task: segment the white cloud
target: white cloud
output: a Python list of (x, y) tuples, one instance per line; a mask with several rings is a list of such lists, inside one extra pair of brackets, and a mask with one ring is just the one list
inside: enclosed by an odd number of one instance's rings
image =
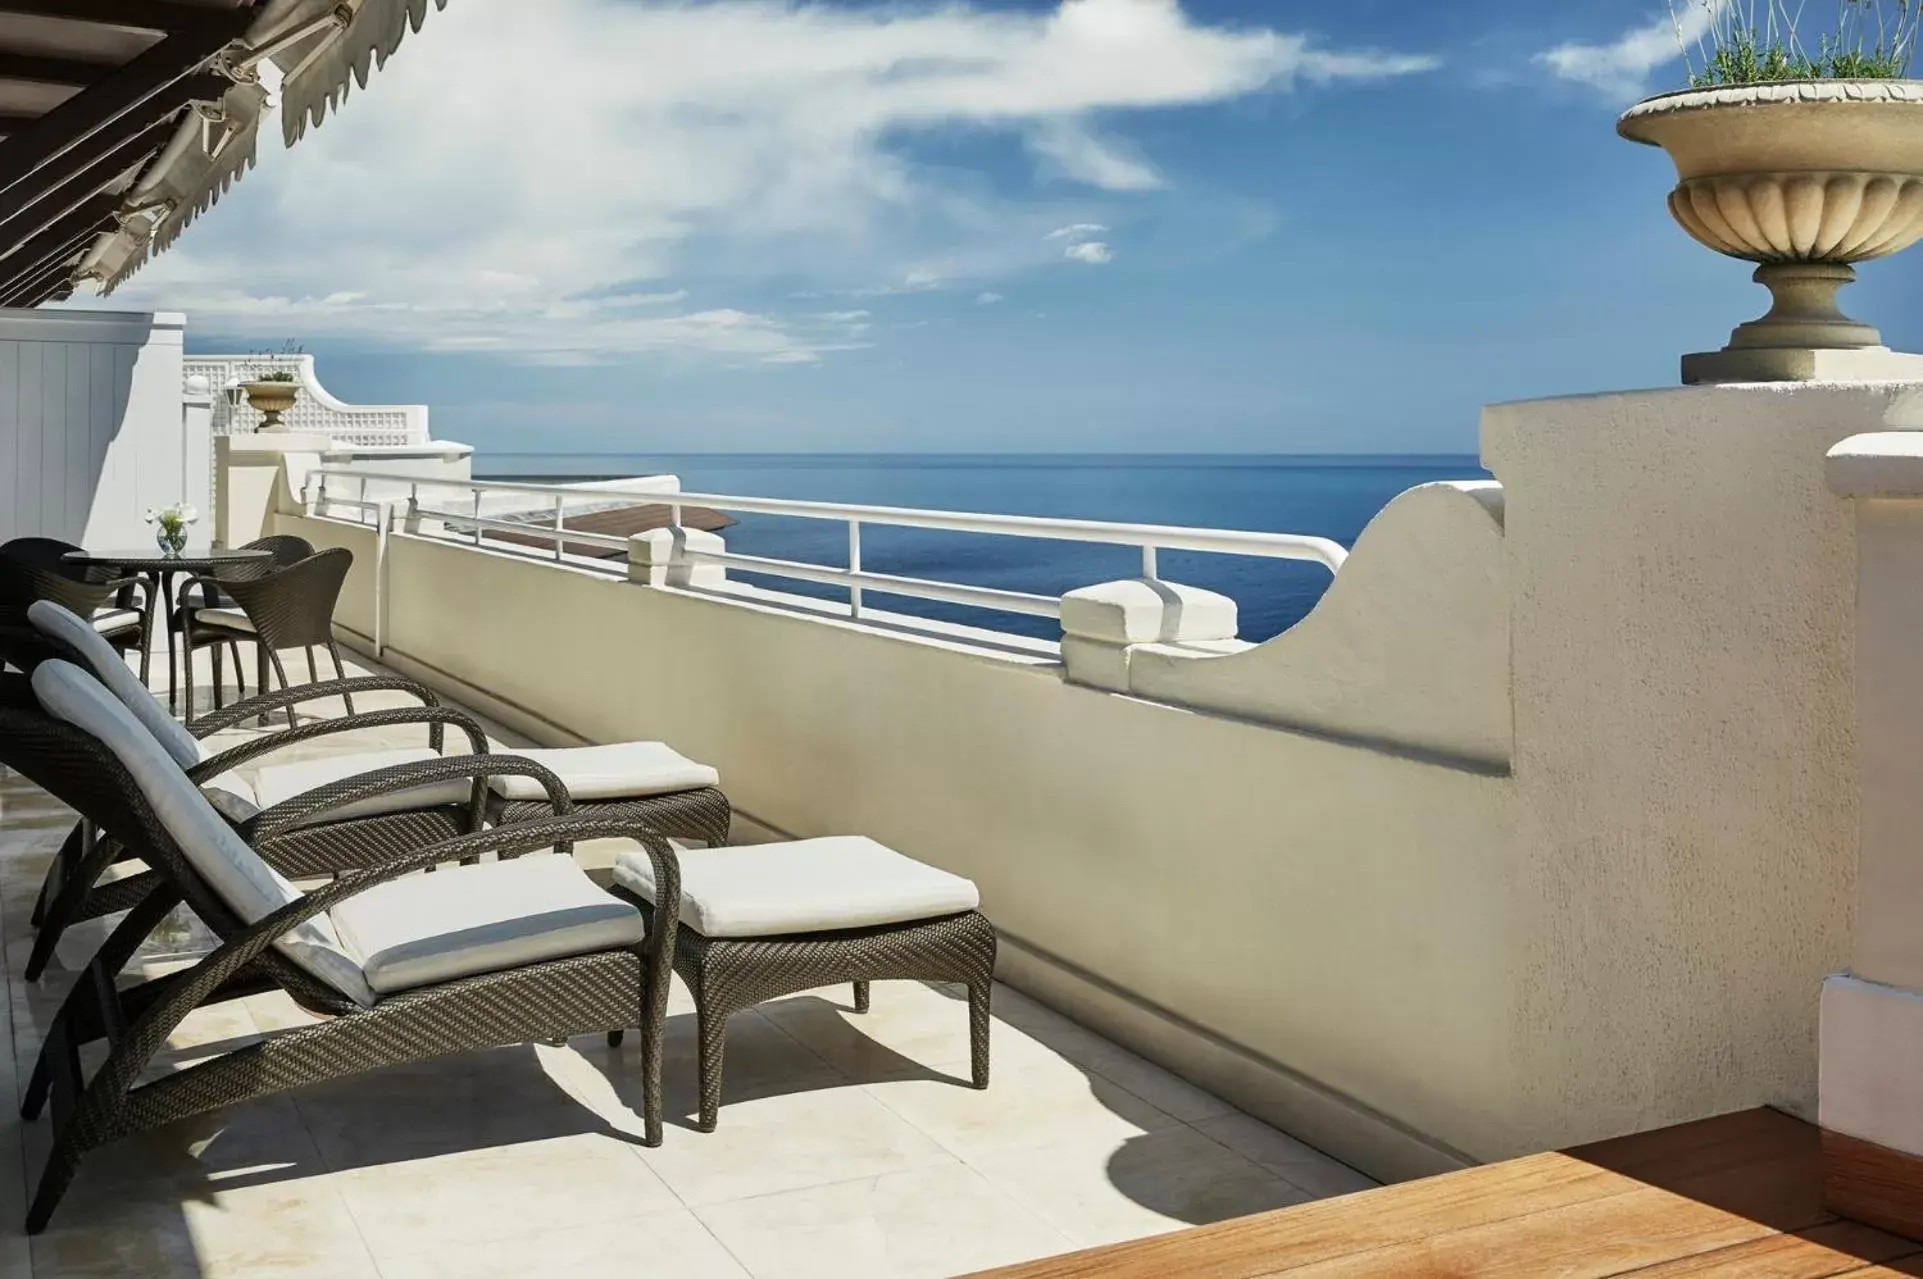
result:
[(864, 278), (896, 281), (875, 293), (919, 291), (1041, 264), (1034, 219), (1048, 216), (1043, 197), (984, 196), (988, 184), (915, 158), (923, 135), (960, 126), (1019, 137), (1052, 176), (1109, 192), (1137, 191), (1163, 182), (1148, 160), (1108, 133), (1138, 110), (1224, 101), (1301, 84), (1370, 83), (1429, 69), (1432, 59), (1321, 49), (1305, 36), (1259, 27), (1208, 26), (1172, 0), (1066, 0), (1043, 12), (990, 9), (962, 0), (935, 7), (843, 6), (787, 0), (462, 0), (434, 17), (343, 110), (288, 155), (272, 154), (182, 244), (129, 283), (125, 302), (183, 307), (201, 329), (259, 324), (437, 349), (491, 349), (559, 359), (609, 358), (631, 351), (707, 351), (728, 359), (802, 361), (849, 344), (847, 329), (823, 318), (713, 305), (768, 285), (843, 294)]
[(1045, 238), (1052, 241), (1069, 239), (1079, 240), (1108, 233), (1109, 227), (1105, 225), (1085, 222), (1063, 226), (1049, 232)]
[(1006, 300), (1003, 294), (991, 291), (984, 291), (975, 297), (975, 304), (979, 306), (993, 306)]
[(1087, 241), (1069, 245), (1064, 252), (1065, 259), (1091, 265), (1102, 265), (1112, 262), (1114, 255), (1109, 245), (1099, 241)]
[(1694, 46), (1708, 34), (1730, 0), (1674, 0), (1674, 8), (1602, 45), (1568, 42), (1537, 55), (1536, 61), (1564, 79), (1588, 85), (1613, 96), (1628, 99), (1643, 96), (1648, 90), (1649, 77), (1656, 69), (1682, 58), (1685, 49)]

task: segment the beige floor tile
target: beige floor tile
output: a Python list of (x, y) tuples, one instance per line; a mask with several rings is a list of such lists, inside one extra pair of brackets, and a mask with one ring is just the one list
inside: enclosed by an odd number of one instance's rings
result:
[[(968, 1079), (966, 1064), (970, 1061), (969, 1012), (966, 1000), (919, 982), (875, 982), (869, 1012), (854, 1013), (851, 987), (841, 985), (762, 1004), (755, 1010), (817, 1053), (849, 1078), (858, 1082), (946, 1075)], [(991, 1029), (990, 1044), (994, 1054), (1027, 1037), (1013, 1027), (997, 1024)], [(939, 1067), (962, 1063), (960, 1072)]]
[(423, 1252), (450, 1245), (505, 1239), (587, 1225), (627, 1215), (676, 1209), (679, 1201), (623, 1140), (597, 1135), (576, 1135), (360, 1168), (341, 1174), (335, 1182), (370, 1248), (378, 1255)]
[(1071, 1247), (1062, 1235), (971, 1169), (956, 1164), (786, 1192), (697, 1209), (697, 1214), (758, 1279), (861, 1279), (868, 1276), (910, 1279), (951, 1275), (1059, 1253)]
[(942, 1147), (858, 1088), (844, 1087), (760, 1098), (723, 1107), (717, 1132), (704, 1134), (671, 1125), (662, 1147), (639, 1151), (641, 1157), (686, 1203), (701, 1205), (954, 1162)]
[(999, 985), (994, 996), (997, 1017), (1010, 1023), (1057, 1055), (1095, 1071), (1186, 1123), (1237, 1113), (1232, 1105), (1018, 992)]
[(1306, 1201), (1312, 1196), (1188, 1127), (1141, 1134), (1122, 1143), (1100, 1160), (1083, 1148), (1031, 1151), (978, 1163), (976, 1167), (989, 1181), (1015, 1197), (1069, 1238), (1074, 1247), (1089, 1247), (1262, 1212)]
[(666, 1279), (746, 1279), (748, 1273), (685, 1207), (669, 1211), (520, 1236), (508, 1241), (453, 1244), (425, 1252), (379, 1255), (381, 1279), (612, 1279), (640, 1279), (659, 1275)]
[(1348, 1166), (1249, 1115), (1238, 1111), (1229, 1116), (1201, 1121), (1195, 1125), (1199, 1131), (1267, 1169), (1316, 1198), (1347, 1194), (1376, 1187), (1378, 1183)]
[(291, 1180), (220, 1189), (207, 1188), (195, 1196), (168, 1184), (137, 1192), (124, 1185), (96, 1189), (77, 1181), (46, 1232), (32, 1240), (33, 1265), (38, 1279), (77, 1279), (81, 1276), (121, 1279), (331, 1279), (375, 1279), (378, 1273), (343, 1202), (334, 1193)]
[(984, 1092), (944, 1081), (902, 1080), (865, 1085), (864, 1090), (964, 1160), (974, 1162), (1016, 1152), (1039, 1149), (1083, 1151), (1098, 1159), (1108, 1150), (1141, 1133), (1180, 1126), (1179, 1121), (1104, 1078), (1055, 1058), (1038, 1058), (1015, 1069), (997, 1072)]

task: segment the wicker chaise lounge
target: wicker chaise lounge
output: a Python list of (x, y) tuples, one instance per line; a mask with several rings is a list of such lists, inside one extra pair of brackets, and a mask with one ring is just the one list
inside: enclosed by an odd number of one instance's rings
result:
[(772, 998), (830, 984), (853, 982), (857, 1012), (868, 1011), (872, 980), (901, 979), (956, 982), (967, 986), (973, 1086), (988, 1087), (990, 1006), (997, 942), (996, 930), (978, 909), (979, 895), (972, 881), (918, 862), (865, 837), (832, 837), (791, 842), (693, 851), (682, 855), (679, 885), (663, 885), (649, 860), (626, 852), (617, 859), (612, 892), (642, 909), (654, 928), (658, 910), (673, 912), (672, 898), (679, 895), (679, 934), (673, 961), (696, 1003), (699, 1059), (699, 1128), (712, 1132), (718, 1122), (727, 1021), (734, 1013)]
[[(443, 757), (444, 730), (451, 725), (465, 736), (471, 753), (487, 754), (489, 744), (481, 726), (460, 710), (443, 706), (425, 686), (394, 676), (367, 676), (263, 694), (198, 720), (191, 731), (178, 724), (101, 637), (72, 612), (44, 600), (27, 610), (37, 649), (29, 654), (18, 637), (1, 647), (17, 665), (31, 665), (51, 654), (82, 664), (122, 702), (232, 821), (249, 824), (247, 833), (276, 871), (299, 879), (377, 864), (396, 844), (412, 847), (480, 829), (485, 815), (483, 787), (470, 772), (434, 768)], [(65, 930), (77, 922), (126, 909), (145, 892), (149, 881), (137, 874), (102, 883), (110, 866), (134, 860), (116, 841), (99, 839), (84, 819), (69, 836), (52, 863), (32, 917), (38, 930), (25, 975), (37, 981)], [(230, 770), (285, 748), (348, 732), (425, 724), (430, 742), (423, 748), (359, 752), (329, 758), (320, 776), (305, 787), (277, 784), (270, 802)], [(219, 753), (210, 753), (201, 739), (259, 714), (316, 698), (397, 690), (419, 699), (422, 704), (317, 721), (258, 737)], [(359, 774), (413, 765), (417, 782), (346, 813), (305, 813), (299, 801), (314, 788)], [(275, 810), (271, 820), (261, 816), (265, 806)]]
[[(676, 929), (646, 929), (641, 913), (599, 891), (569, 857), (520, 855), (567, 840), (626, 836), (638, 842), (655, 874), (664, 911), (679, 908), (677, 856), (665, 840), (634, 824), (562, 815), (414, 848), (394, 847), (387, 863), (303, 895), (250, 850), (130, 711), (74, 665), (51, 659), (33, 670), (29, 710), (12, 678), (0, 690), (0, 759), (93, 820), (155, 868), (159, 878), (108, 940), (54, 1018), (22, 1107), (31, 1120), (51, 1097), (54, 1140), (25, 1224), (30, 1234), (43, 1230), (86, 1152), (105, 1143), (227, 1104), (377, 1067), (463, 1051), (642, 1026), (646, 1141), (661, 1138), (660, 1045)], [(186, 1016), (204, 1004), (275, 988), (331, 1018), (253, 1043), (144, 1083), (136, 1082)], [(220, 937), (220, 947), (191, 967), (123, 988), (114, 979), (145, 935), (183, 901)], [(569, 806), (558, 780), (531, 763), (498, 756), (471, 759), (470, 766), (540, 776), (559, 813)], [(386, 783), (357, 778), (333, 788), (324, 802), (347, 805), (377, 794)], [(82, 1067), (82, 1048), (103, 1038), (110, 1048), (91, 1074)], [(495, 851), (503, 861), (453, 865)]]

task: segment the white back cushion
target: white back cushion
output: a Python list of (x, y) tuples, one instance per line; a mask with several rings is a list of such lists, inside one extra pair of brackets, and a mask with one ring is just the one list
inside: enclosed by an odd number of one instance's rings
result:
[[(219, 815), (149, 731), (96, 680), (66, 661), (47, 661), (35, 670), (31, 683), (39, 703), (50, 714), (98, 738), (122, 764), (195, 871), (239, 919), (250, 925), (303, 896), (296, 888), (257, 855)], [(362, 1006), (371, 1006), (375, 997), (358, 964), (342, 947), (331, 922), (325, 915), (301, 923), (273, 943), (291, 961)]]
[(38, 600), (29, 607), (27, 615), (31, 624), (41, 633), (64, 644), (84, 658), (94, 675), (121, 701), (180, 766), (187, 769), (202, 759), (199, 743), (163, 707), (91, 623), (50, 600)]

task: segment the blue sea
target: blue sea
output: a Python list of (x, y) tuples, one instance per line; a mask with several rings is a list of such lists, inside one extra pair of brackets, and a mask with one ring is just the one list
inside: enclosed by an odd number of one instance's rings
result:
[[(1395, 495), (1416, 484), (1442, 479), (1487, 478), (1476, 459), (1466, 456), (1084, 455), (669, 455), (482, 453), (475, 457), (476, 477), (568, 481), (672, 472), (689, 492), (1313, 534), (1351, 546), (1370, 519)], [(1140, 573), (1140, 552), (1129, 548), (863, 525), (863, 562), (870, 571), (1048, 594)], [(1164, 550), (1157, 566), (1162, 577), (1226, 593), (1238, 602), (1243, 638), (1269, 639), (1305, 616), (1328, 586), (1329, 573), (1318, 565)], [(837, 522), (745, 514), (725, 535), (731, 551), (839, 566), (847, 565), (846, 525)], [(1060, 635), (1051, 620), (868, 593), (869, 606), (1047, 638)], [(845, 590), (750, 578), (785, 590), (845, 599)]]

